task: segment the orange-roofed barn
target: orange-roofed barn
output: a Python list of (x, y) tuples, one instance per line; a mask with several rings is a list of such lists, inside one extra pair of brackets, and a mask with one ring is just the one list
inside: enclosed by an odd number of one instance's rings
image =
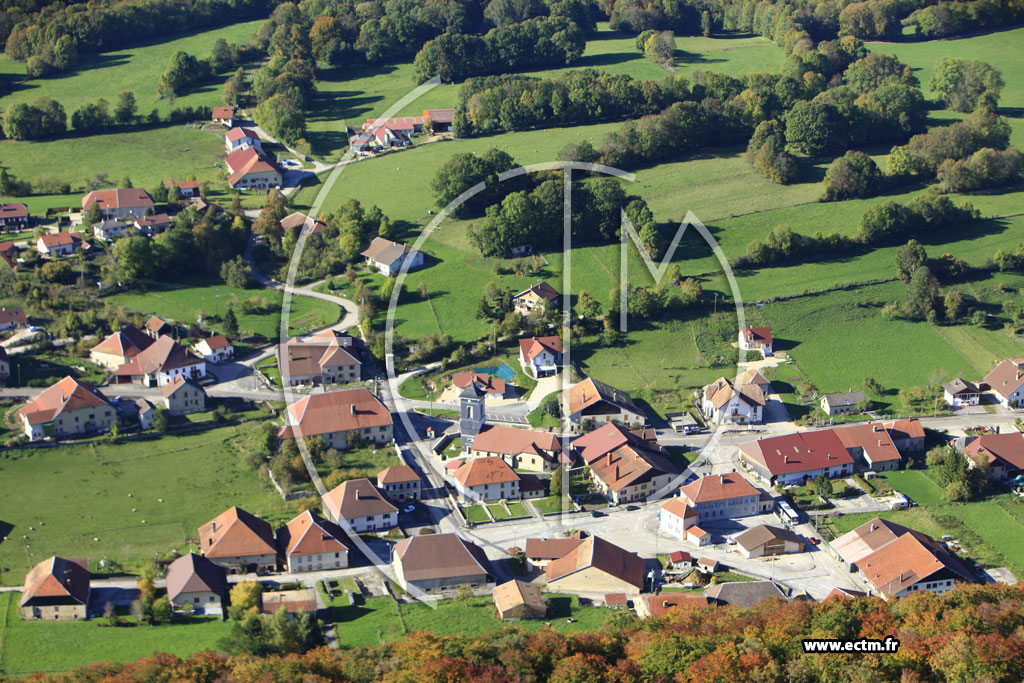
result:
[(383, 444), (391, 440), (393, 423), (390, 412), (380, 399), (364, 388), (313, 394), (304, 397), (286, 408), (286, 425), (277, 433), (280, 439), (320, 437), (328, 448), (345, 449), (352, 438)]
[(204, 556), (222, 566), (242, 570), (255, 569), (274, 569), (276, 565), (277, 550), (272, 529), (268, 523), (241, 508), (232, 507), (198, 529), (199, 543)]
[(22, 619), (29, 620), (62, 621), (85, 620), (88, 616), (88, 606), (90, 594), (90, 574), (88, 570), (88, 561), (83, 559), (69, 559), (53, 556), (36, 565), (26, 576), (19, 606)]
[(278, 530), (277, 535), (278, 548), (287, 568), (290, 573), (346, 568), (349, 561), (348, 557), (350, 542), (347, 536), (339, 526), (311, 511), (304, 511)]
[(634, 595), (643, 589), (645, 561), (639, 556), (596, 536), (590, 536), (564, 556), (549, 563), (546, 569), (547, 590), (562, 592), (623, 592)]
[(68, 376), (46, 389), (17, 412), (23, 423), (25, 433), (31, 441), (46, 438), (64, 438), (108, 430), (116, 422), (116, 410), (101, 392), (90, 385)]

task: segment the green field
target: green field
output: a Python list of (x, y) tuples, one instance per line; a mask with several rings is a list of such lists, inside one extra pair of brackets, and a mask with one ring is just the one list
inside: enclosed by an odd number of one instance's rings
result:
[[(431, 606), (421, 603), (397, 605), (390, 597), (369, 598), (362, 605), (334, 609), (337, 641), (341, 647), (355, 647), (393, 641), (401, 638), (406, 632), (425, 631), (441, 636), (454, 635), (474, 636), (501, 628), (503, 624), (496, 616), (491, 596), (473, 597), (468, 603), (457, 600), (444, 600)], [(550, 628), (561, 633), (575, 633), (597, 630), (613, 612), (600, 607), (579, 607), (578, 597), (559, 594), (544, 594), (549, 601), (551, 612)], [(547, 628), (543, 620), (523, 620), (514, 625), (531, 632)], [(566, 622), (570, 616), (574, 623)]]
[(95, 571), (103, 559), (131, 569), (154, 557), (185, 548), (199, 526), (234, 504), (259, 515), (283, 514), (287, 508), (278, 496), (260, 483), (246, 457), (254, 450), (260, 423), (248, 423), (194, 434), (110, 445), (99, 442), (57, 448), (10, 450), (0, 462), (0, 480), (19, 483), (5, 488), (3, 517), (0, 526), (8, 540), (0, 545), (0, 585), (20, 584), (29, 567), (53, 554), (69, 557), (89, 556)]
[(908, 469), (882, 473), (878, 475), (897, 491), (905, 495), (918, 505), (937, 505), (943, 502), (943, 490), (920, 469)]
[[(153, 283), (153, 287), (143, 292), (134, 291), (111, 294), (107, 300), (144, 314), (153, 314), (178, 323), (189, 324), (199, 317), (223, 316), (229, 307), (234, 308), (241, 334), (257, 335), (267, 339), (275, 339), (279, 337), (282, 294), (281, 290), (234, 288), (212, 279), (191, 278), (172, 285), (168, 283)], [(341, 311), (335, 304), (319, 299), (296, 295), (291, 297), (291, 309), (289, 319), (289, 335), (301, 334), (331, 325), (338, 321)], [(244, 313), (242, 303), (253, 298), (266, 300), (261, 313)]]
[[(152, 40), (132, 48), (96, 54), (83, 55), (80, 66), (72, 72), (47, 78), (27, 79), (25, 65), (0, 55), (0, 76), (12, 77), (11, 92), (0, 99), (0, 111), (17, 102), (31, 102), (40, 97), (50, 97), (63, 104), (69, 119), (76, 109), (101, 97), (114, 104), (120, 91), (134, 92), (140, 115), (147, 115), (156, 107), (164, 117), (172, 107), (169, 100), (160, 100), (155, 89), (160, 78), (175, 52), (184, 51), (200, 58), (208, 56), (214, 42), (220, 37), (231, 43), (247, 44), (263, 21), (257, 20), (206, 31), (174, 36), (172, 40)], [(222, 75), (174, 99), (173, 108), (221, 105), (221, 87), (229, 74)], [(4, 153), (5, 162), (10, 158)]]
[(62, 671), (96, 662), (123, 662), (151, 656), (158, 651), (184, 656), (216, 647), (218, 640), (229, 633), (232, 624), (217, 617), (188, 617), (186, 622), (148, 626), (121, 627), (113, 628), (100, 625), (99, 620), (83, 622), (29, 622), (21, 620), (17, 607), (20, 593), (0, 593), (0, 617), (6, 621), (0, 628), (0, 672), (11, 674), (25, 674), (37, 671)]

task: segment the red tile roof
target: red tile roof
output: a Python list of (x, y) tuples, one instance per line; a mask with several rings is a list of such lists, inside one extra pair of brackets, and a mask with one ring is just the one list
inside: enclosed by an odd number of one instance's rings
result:
[(661, 447), (643, 440), (635, 434), (615, 424), (608, 423), (596, 430), (574, 440), (572, 445), (581, 455), (591, 468), (592, 472), (614, 491), (618, 491), (627, 486), (646, 482), (662, 474), (680, 474), (679, 468), (669, 460)]
[(260, 141), (260, 136), (254, 129), (246, 127), (234, 127), (227, 131), (225, 136), (228, 141), (235, 142), (247, 138), (257, 141)]
[(525, 546), (525, 556), (531, 560), (554, 560), (564, 556), (581, 544), (587, 536), (586, 532), (578, 531), (567, 537), (546, 539), (538, 538), (527, 538)]
[(66, 559), (56, 556), (52, 556), (36, 565), (27, 575), (21, 597), (20, 606), (29, 605), (38, 600), (47, 604), (88, 604), (90, 588), (90, 574), (88, 570), (88, 561), (81, 559)]
[(98, 202), (101, 210), (125, 208), (150, 208), (154, 206), (152, 198), (146, 190), (138, 188), (116, 189), (90, 191), (82, 200), (82, 211), (87, 211), (94, 202)]
[(683, 487), (680, 492), (694, 503), (710, 502), (759, 495), (759, 491), (738, 473), (721, 474), (704, 476)]
[(28, 209), (26, 204), (18, 202), (14, 202), (10, 203), (0, 203), (0, 220), (11, 220), (28, 217)]
[(423, 110), (423, 114), (424, 118), (428, 118), (432, 123), (452, 123), (456, 109), (434, 109), (432, 110)]
[(454, 478), (465, 487), (472, 487), (513, 482), (517, 482), (519, 478), (512, 468), (499, 457), (481, 457), (470, 459), (454, 472)]
[(163, 397), (168, 398), (187, 385), (197, 390), (205, 396), (205, 392), (201, 386), (187, 379), (180, 375), (176, 375), (171, 381), (160, 388), (160, 391)]
[(1004, 360), (985, 377), (984, 381), (994, 391), (1005, 399), (1018, 390), (1024, 383), (1024, 371), (1019, 364), (1011, 360)]
[(381, 514), (389, 514), (397, 512), (397, 508), (387, 501), (381, 492), (366, 477), (343, 482), (323, 496), (323, 502), (327, 508), (336, 519), (354, 519)]
[(406, 116), (402, 117), (381, 118), (377, 119), (370, 118), (365, 121), (362, 129), (367, 130), (384, 127), (400, 130), (406, 130), (413, 129), (417, 126), (421, 126), (425, 124), (426, 116)]
[(563, 345), (560, 337), (556, 335), (549, 336), (526, 338), (519, 339), (520, 350), (522, 354), (528, 361), (532, 361), (545, 350), (557, 357), (563, 352)]
[(661, 503), (660, 508), (668, 513), (685, 520), (690, 519), (696, 520), (698, 516), (697, 512), (680, 498), (671, 498)]
[(455, 387), (461, 389), (468, 387), (471, 381), (475, 383), (479, 389), (485, 393), (492, 393), (504, 395), (506, 389), (506, 385), (505, 381), (495, 376), (486, 373), (468, 372), (457, 372), (452, 374), (452, 382)]
[(135, 377), (143, 375), (151, 375), (161, 372), (201, 365), (205, 365), (205, 361), (197, 356), (165, 334), (160, 336), (154, 343), (137, 354), (119, 368), (115, 374), (119, 376), (128, 376)]
[(228, 155), (226, 160), (230, 173), (228, 180), (231, 185), (236, 184), (246, 176), (255, 173), (271, 172), (280, 173), (275, 161), (254, 147), (247, 147), (235, 151)]
[(1000, 462), (1011, 470), (1024, 469), (1024, 435), (1019, 432), (1010, 432), (1002, 434), (987, 434), (979, 436), (969, 443), (965, 449), (965, 454), (972, 458), (978, 455), (985, 455), (990, 465)]
[(215, 106), (212, 111), (212, 119), (233, 119), (235, 114), (235, 107), (231, 106)]
[(271, 526), (265, 521), (238, 507), (232, 507), (198, 529), (200, 546), (205, 557), (218, 558), (243, 557), (276, 554), (276, 547)]
[(0, 325), (8, 325), (12, 324), (17, 325), (23, 325), (27, 323), (27, 319), (22, 307), (16, 306), (17, 307), (4, 308), (0, 308)]
[(392, 418), (386, 406), (375, 396), (364, 388), (357, 388), (332, 392), (312, 394), (304, 397), (287, 407), (286, 413), (288, 425), (278, 432), (278, 437), (282, 439), (294, 438), (297, 434), (306, 437), (392, 425)]
[(582, 411), (602, 401), (610, 404), (620, 409), (624, 409), (640, 415), (644, 415), (644, 411), (636, 405), (627, 393), (609, 385), (595, 380), (590, 377), (570, 387), (568, 391), (569, 414), (574, 414)]
[(61, 232), (56, 233), (46, 233), (41, 236), (40, 240), (47, 249), (51, 249), (62, 246), (77, 245), (81, 243), (81, 238), (76, 234)]
[(588, 568), (594, 568), (642, 590), (644, 583), (644, 559), (596, 536), (590, 536), (564, 556), (549, 563), (546, 569), (546, 579), (548, 583), (561, 579)]
[(560, 293), (545, 281), (531, 285), (530, 287), (514, 295), (514, 300), (529, 293), (533, 293), (540, 298), (549, 301), (557, 299)]
[(377, 477), (378, 485), (403, 483), (419, 481), (419, 477), (411, 467), (406, 465), (392, 466), (380, 472)]
[(924, 439), (925, 435), (925, 431), (923, 426), (917, 418), (911, 418), (907, 419), (902, 419), (884, 424), (885, 428), (889, 430), (890, 436), (894, 441), (906, 440), (912, 438)]
[(772, 476), (816, 470), (854, 463), (852, 457), (833, 430), (800, 432), (749, 442), (739, 445), (742, 452), (766, 467)]
[(901, 461), (901, 456), (886, 428), (879, 424), (861, 424), (833, 430), (847, 449), (862, 448), (864, 453), (871, 463)]
[(738, 394), (741, 400), (751, 406), (766, 406), (766, 399), (761, 385), (753, 383), (741, 384), (738, 393), (732, 382), (723, 377), (704, 387), (704, 398), (712, 403), (716, 409), (721, 409), (733, 396)]
[(129, 324), (122, 329), (111, 334), (90, 350), (95, 352), (117, 355), (127, 359), (134, 356), (154, 343), (153, 339), (133, 325)]
[(19, 410), (18, 415), (26, 418), (31, 425), (45, 424), (54, 420), (58, 414), (107, 405), (110, 403), (101, 392), (90, 385), (68, 376), (46, 389), (33, 400)]
[(771, 344), (773, 340), (769, 327), (758, 327), (756, 328), (745, 328), (743, 331), (744, 337), (751, 336), (753, 337), (752, 341), (755, 343), (766, 344)]
[(672, 609), (680, 607), (708, 607), (709, 599), (702, 594), (670, 593), (663, 593), (659, 594), (642, 594), (634, 600), (634, 605), (639, 600), (647, 605), (647, 611), (651, 617), (658, 617), (663, 616)]
[(311, 511), (307, 511), (298, 515), (277, 531), (278, 548), (284, 557), (316, 555), (327, 553), (347, 553), (351, 543), (343, 530), (337, 525), (323, 518)]
[(212, 350), (223, 349), (232, 346), (225, 336), (221, 334), (216, 334), (204, 340), (207, 346)]
[(487, 425), (473, 440), (472, 449), (492, 453), (504, 455), (532, 454), (540, 456), (552, 462), (557, 461), (562, 449), (559, 439), (554, 434), (548, 433), (495, 425)]
[(911, 532), (903, 535), (856, 562), (856, 566), (884, 597), (895, 595), (912, 585), (944, 570), (959, 579), (973, 582), (970, 572), (960, 562), (933, 539), (919, 532)]
[(275, 614), (282, 606), (290, 615), (302, 611), (313, 615), (317, 610), (316, 592), (312, 589), (307, 588), (294, 590), (266, 592), (262, 594), (262, 607), (261, 611), (265, 614)]

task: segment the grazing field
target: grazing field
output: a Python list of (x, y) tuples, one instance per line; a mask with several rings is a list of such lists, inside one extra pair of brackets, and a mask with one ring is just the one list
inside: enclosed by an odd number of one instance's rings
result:
[(22, 621), (18, 613), (19, 593), (0, 593), (0, 618), (5, 619), (6, 625), (0, 628), (0, 672), (11, 674), (24, 674), (37, 671), (63, 671), (97, 662), (123, 662), (151, 656), (156, 652), (165, 652), (180, 656), (185, 656), (208, 649), (215, 649), (218, 640), (230, 633), (231, 623), (216, 617), (183, 617), (181, 622), (156, 626), (104, 627), (97, 620), (82, 622), (40, 622)]
[[(397, 604), (389, 597), (370, 598), (360, 605), (333, 609), (338, 644), (345, 648), (365, 645), (375, 645), (400, 639), (407, 632), (426, 631), (439, 636), (454, 635), (474, 636), (506, 627), (496, 616), (491, 596), (480, 596), (467, 601), (445, 600), (429, 606), (421, 603)], [(613, 612), (604, 608), (579, 606), (578, 597), (560, 594), (544, 594), (550, 605), (550, 628), (561, 633), (573, 633), (597, 630)], [(531, 632), (547, 628), (543, 620), (523, 620), (514, 625)]]
[[(110, 295), (105, 299), (145, 314), (154, 314), (182, 324), (189, 324), (200, 317), (223, 316), (229, 307), (234, 309), (241, 333), (269, 339), (278, 339), (280, 328), (280, 311), (283, 294), (279, 290), (263, 289), (237, 289), (211, 279), (191, 278), (174, 285), (159, 283), (144, 292), (130, 291)], [(289, 335), (303, 334), (336, 323), (340, 316), (340, 308), (333, 303), (309, 297), (295, 295), (291, 299), (291, 309), (289, 321)], [(250, 300), (259, 301), (259, 312), (245, 312), (243, 303)]]
[[(74, 189), (84, 189), (86, 181), (100, 174), (106, 174), (113, 185), (128, 176), (136, 187), (152, 188), (164, 181), (183, 180), (191, 174), (200, 180), (213, 181), (224, 168), (224, 139), (221, 133), (176, 125), (165, 125), (131, 131), (79, 137), (75, 136), (51, 141), (3, 141), (0, 145), (4, 166), (18, 178), (31, 181), (48, 176), (69, 184)], [(81, 208), (81, 195), (74, 195), (53, 204), (48, 197), (31, 198), (32, 207), (45, 200), (44, 207), (52, 206)]]
[[(10, 92), (0, 99), (0, 111), (17, 102), (31, 102), (40, 97), (51, 97), (63, 105), (69, 118), (76, 109), (101, 97), (114, 105), (120, 91), (134, 92), (140, 115), (147, 115), (155, 108), (164, 116), (173, 108), (221, 105), (221, 88), (229, 74), (224, 74), (175, 98), (172, 102), (158, 98), (156, 90), (158, 82), (173, 55), (180, 50), (199, 58), (208, 56), (214, 42), (220, 37), (231, 43), (247, 44), (263, 21), (257, 20), (195, 33), (173, 35), (171, 40), (152, 40), (132, 48), (82, 56), (80, 66), (74, 71), (46, 78), (27, 79), (25, 65), (0, 55), (0, 77), (6, 80)], [(5, 149), (9, 143), (4, 142), (1, 148)]]
[[(55, 448), (10, 450), (0, 462), (0, 480), (19, 483), (5, 488), (1, 526), (8, 540), (0, 544), (0, 585), (19, 584), (30, 566), (54, 554), (73, 557), (89, 556), (95, 570), (102, 559), (131, 569), (159, 555), (187, 547), (187, 539), (194, 539), (198, 527), (233, 504), (260, 515), (281, 514), (287, 509), (282, 500), (263, 485), (247, 458), (255, 449), (261, 422), (225, 427), (196, 434), (126, 442), (114, 445), (99, 442)], [(54, 491), (65, 491), (72, 485), (76, 495), (54, 495)]]

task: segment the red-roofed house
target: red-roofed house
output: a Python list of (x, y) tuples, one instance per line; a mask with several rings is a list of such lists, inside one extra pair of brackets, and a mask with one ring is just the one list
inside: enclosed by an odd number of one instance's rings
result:
[(10, 203), (0, 203), (0, 226), (6, 230), (18, 230), (27, 227), (29, 219), (28, 208), (24, 203), (16, 202)]
[(392, 501), (401, 502), (419, 500), (421, 496), (421, 479), (409, 465), (400, 465), (386, 468), (377, 475), (377, 485)]
[(667, 453), (655, 442), (649, 441), (617, 425), (609, 423), (596, 430), (574, 440), (572, 446), (588, 464), (593, 479), (601, 493), (617, 504), (645, 499), (667, 487), (681, 470), (667, 457)]
[(200, 186), (199, 181), (191, 180), (193, 181), (179, 181), (174, 183), (174, 187), (177, 187), (182, 198), (191, 198), (200, 196)]
[(670, 610), (681, 607), (707, 607), (709, 603), (708, 598), (702, 594), (669, 593), (661, 594), (643, 594), (634, 599), (634, 606), (637, 616), (642, 618), (663, 616)]
[(520, 498), (519, 487), (519, 476), (501, 458), (471, 458), (454, 472), (455, 487), (462, 501), (467, 503), (488, 502), (502, 500), (516, 500)]
[(228, 182), (234, 189), (247, 189), (268, 190), (281, 187), (282, 182), (282, 175), (275, 160), (265, 155), (259, 147), (246, 146), (229, 154), (226, 160), (229, 172)]
[(760, 491), (752, 485), (738, 472), (704, 476), (682, 487), (679, 500), (691, 507), (697, 513), (697, 522), (716, 521), (746, 517), (759, 514)]
[(234, 351), (233, 347), (224, 335), (217, 334), (203, 340), (198, 343), (195, 348), (197, 353), (202, 356), (206, 362), (215, 364), (233, 359), (234, 355)]
[(709, 420), (718, 424), (761, 424), (763, 420), (763, 413), (766, 403), (766, 398), (761, 386), (757, 384), (741, 384), (738, 389), (727, 379), (722, 377), (703, 388), (701, 410)]
[(432, 110), (423, 110), (423, 116), (425, 120), (424, 125), (434, 134), (445, 132), (451, 132), (455, 113), (455, 109), (436, 109)]
[(644, 585), (644, 559), (596, 536), (590, 536), (562, 557), (549, 563), (546, 568), (547, 590), (555, 592), (624, 592), (628, 594), (635, 594), (642, 590)]
[(339, 524), (347, 523), (355, 533), (359, 533), (389, 529), (397, 525), (397, 508), (385, 499), (382, 493), (367, 478), (362, 478), (343, 482), (323, 496), (322, 500), (326, 517)]
[(843, 477), (853, 473), (854, 467), (853, 458), (833, 430), (801, 432), (761, 439), (739, 445), (739, 454), (742, 462), (763, 479), (771, 483), (800, 484), (808, 477), (813, 478), (823, 473), (830, 478)]
[(36, 244), (37, 251), (42, 255), (55, 257), (72, 255), (81, 245), (82, 241), (79, 235), (65, 232), (60, 232), (56, 233), (45, 233), (38, 238)]
[(542, 570), (552, 561), (561, 558), (577, 547), (587, 536), (587, 532), (575, 531), (568, 536), (555, 538), (527, 538), (525, 546), (525, 556), (529, 566), (535, 570)]
[(912, 531), (902, 535), (856, 562), (856, 567), (872, 586), (874, 592), (887, 600), (893, 597), (902, 597), (912, 592), (924, 590), (940, 594), (951, 589), (956, 581), (974, 582), (971, 573), (958, 559), (932, 538), (920, 532)]
[(189, 351), (169, 336), (163, 333), (155, 342), (135, 355), (115, 371), (115, 378), (121, 381), (134, 381), (150, 387), (164, 387), (179, 377), (190, 380), (199, 380), (207, 374), (205, 361)]
[(160, 387), (164, 407), (170, 415), (175, 416), (202, 412), (206, 410), (206, 401), (207, 397), (203, 388), (199, 385), (186, 379), (179, 375), (172, 379), (170, 383)]
[(106, 430), (116, 421), (116, 411), (103, 394), (92, 386), (68, 376), (46, 389), (33, 400), (17, 411), (22, 420), (26, 435), (32, 440), (68, 437)]
[(90, 593), (90, 574), (88, 570), (88, 560), (80, 559), (69, 559), (53, 556), (38, 564), (27, 574), (19, 605), (21, 617), (25, 620), (68, 621), (86, 619)]
[(476, 384), (477, 388), (486, 395), (486, 398), (500, 399), (505, 398), (508, 390), (506, 382), (496, 376), (487, 373), (473, 372), (457, 372), (452, 374), (452, 383), (456, 390), (461, 390), (467, 388), (471, 382)]
[(1003, 406), (1009, 408), (1016, 408), (1024, 406), (1024, 359), (1012, 359), (1003, 361), (984, 378), (984, 383), (988, 385)]
[(531, 376), (538, 378), (556, 374), (561, 369), (563, 349), (561, 337), (555, 335), (549, 336), (525, 338), (519, 339), (520, 352), (519, 357), (522, 366)]
[(925, 447), (925, 430), (918, 418), (904, 418), (884, 425), (897, 449), (903, 454), (915, 452), (923, 452)]
[(120, 330), (112, 333), (90, 350), (90, 361), (108, 369), (114, 370), (130, 360), (153, 343), (153, 339), (133, 325), (130, 324)]
[(215, 106), (212, 111), (212, 123), (219, 124), (232, 128), (233, 126), (236, 110), (234, 106)]
[(382, 444), (391, 440), (393, 423), (390, 412), (380, 400), (365, 388), (354, 389), (308, 395), (288, 406), (286, 412), (286, 425), (277, 433), (280, 439), (294, 438), (299, 435), (305, 438), (320, 437), (328, 448), (347, 449), (351, 437)]
[(220, 565), (234, 568), (243, 569), (254, 566), (258, 569), (272, 569), (276, 568), (277, 550), (271, 526), (265, 521), (238, 507), (231, 507), (198, 529), (199, 544), (204, 556)]
[(23, 308), (19, 306), (0, 308), (0, 330), (6, 330), (20, 327), (24, 327), (27, 323), (27, 319)]
[(973, 468), (978, 456), (987, 457), (988, 467), (988, 479), (993, 480), (1003, 480), (1021, 473), (1024, 469), (1024, 435), (1019, 432), (1010, 432), (1001, 434), (987, 434), (974, 437), (969, 437), (964, 452)]
[(747, 350), (761, 351), (766, 357), (773, 355), (773, 339), (769, 327), (759, 327), (757, 328), (746, 328), (739, 331), (738, 340), (740, 348)]
[(228, 154), (246, 147), (252, 147), (261, 149), (261, 140), (258, 134), (254, 129), (243, 127), (233, 127), (225, 135), (225, 146)]
[(121, 219), (141, 217), (152, 211), (155, 205), (152, 198), (146, 190), (138, 188), (128, 188), (113, 190), (96, 190), (90, 192), (82, 198), (82, 209), (83, 213), (87, 212), (94, 202), (99, 204), (101, 214), (104, 219), (116, 218)]
[(879, 424), (862, 424), (841, 428), (834, 430), (840, 440), (854, 458), (861, 459), (869, 469), (876, 471), (890, 471), (899, 469), (901, 461), (900, 453), (885, 427)]
[(342, 568), (348, 567), (349, 541), (343, 530), (335, 524), (310, 511), (305, 511), (294, 518), (286, 525), (278, 529), (277, 536), (278, 549), (285, 562), (287, 569), (290, 573)]
[(224, 567), (200, 555), (190, 553), (180, 557), (170, 564), (166, 572), (166, 583), (168, 600), (175, 606), (181, 606), (188, 603), (205, 611), (210, 607), (222, 608), (222, 602), (228, 594), (226, 572)]
[(558, 437), (553, 434), (503, 426), (485, 425), (469, 446), (468, 455), (475, 457), (495, 457), (503, 459), (509, 467), (539, 472), (546, 472), (554, 469), (567, 460), (563, 456), (561, 444)]
[(569, 421), (585, 428), (610, 422), (631, 427), (641, 427), (646, 424), (647, 416), (644, 410), (633, 401), (628, 393), (592, 378), (588, 378), (568, 388), (568, 401)]
[(697, 512), (679, 497), (673, 497), (663, 502), (660, 506), (659, 518), (661, 531), (680, 539), (686, 539), (686, 530), (697, 523)]
[(373, 119), (367, 119), (362, 125), (363, 130), (367, 131), (371, 131), (382, 128), (387, 128), (404, 136), (412, 135), (416, 132), (421, 131), (426, 122), (426, 116), (406, 116), (402, 117), (397, 117)]
[(307, 384), (331, 384), (358, 381), (361, 376), (361, 362), (352, 337), (330, 330), (307, 337), (290, 339), (275, 350), (283, 382), (288, 386)]

